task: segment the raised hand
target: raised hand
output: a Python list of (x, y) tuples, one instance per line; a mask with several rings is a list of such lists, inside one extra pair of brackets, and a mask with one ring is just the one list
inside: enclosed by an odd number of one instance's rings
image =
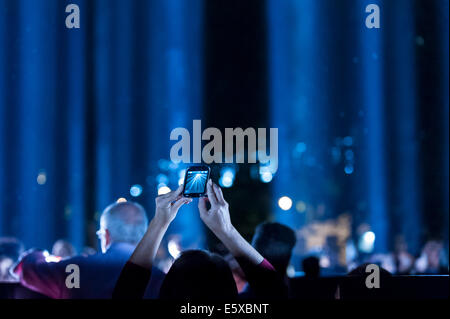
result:
[[(223, 243), (234, 257), (242, 257), (244, 258), (253, 264), (258, 264), (262, 262), (263, 258), (239, 233), (232, 224), (230, 219), (229, 206), (225, 200), (222, 191), (219, 186), (213, 183), (209, 179), (207, 186), (207, 193), (208, 199), (200, 197), (198, 206), (201, 219), (207, 226)], [(206, 203), (209, 200), (211, 207), (208, 211), (206, 207)]]
[(176, 216), (178, 211), (183, 204), (191, 203), (192, 199), (182, 197), (181, 193), (182, 193), (183, 186), (181, 185), (178, 189), (167, 194), (158, 196), (155, 200), (156, 205), (155, 214), (144, 236), (137, 246), (130, 258), (130, 261), (143, 267), (150, 269), (152, 265), (162, 239), (170, 224)]
[[(199, 199), (198, 207), (200, 213), (200, 217), (210, 230), (218, 236), (222, 233), (229, 233), (233, 230), (233, 226), (230, 219), (229, 204), (225, 200), (221, 189), (209, 179), (207, 186), (207, 193), (208, 199), (203, 197)], [(209, 210), (206, 207), (206, 203), (209, 199), (211, 206)]]
[(182, 196), (183, 185), (179, 185), (178, 189), (166, 194), (156, 197), (155, 201), (156, 207), (155, 214), (155, 218), (157, 218), (162, 222), (166, 224), (170, 224), (176, 216), (178, 211), (182, 205), (192, 202), (192, 198), (186, 198)]

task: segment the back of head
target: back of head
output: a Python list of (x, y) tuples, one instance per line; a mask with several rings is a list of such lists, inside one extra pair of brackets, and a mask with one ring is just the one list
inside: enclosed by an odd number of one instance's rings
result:
[[(392, 297), (393, 291), (389, 280), (392, 276), (390, 272), (378, 265), (379, 273), (375, 274), (369, 267), (368, 269), (369, 263), (365, 263), (350, 271), (342, 286), (340, 287), (341, 298), (346, 299), (388, 299)], [(377, 288), (369, 288), (367, 285), (367, 280), (371, 281), (369, 277), (379, 276), (378, 281), (381, 287)]]
[(296, 243), (296, 237), (294, 231), (290, 228), (284, 225), (277, 223), (263, 223), (256, 228), (252, 243), (253, 247), (261, 253), (274, 267), (279, 273), (285, 274), (291, 257), (292, 251)]
[(122, 242), (136, 244), (141, 240), (147, 229), (148, 225), (148, 221), (145, 210), (141, 205), (133, 202), (122, 202), (109, 205), (103, 212), (100, 221), (101, 229), (108, 230), (111, 242), (113, 243)]
[(302, 263), (302, 267), (305, 274), (305, 277), (310, 278), (315, 278), (319, 277), (320, 273), (320, 265), (319, 260), (316, 256), (311, 256), (304, 259), (303, 259)]
[(58, 239), (54, 244), (52, 248), (52, 255), (58, 256), (64, 258), (68, 258), (72, 257), (76, 255), (76, 250), (74, 246), (69, 242), (63, 239)]
[(160, 291), (160, 299), (191, 300), (214, 300), (237, 297), (237, 288), (230, 268), (226, 261), (218, 255), (206, 251), (198, 250), (188, 250), (181, 254), (172, 265), (163, 282)]

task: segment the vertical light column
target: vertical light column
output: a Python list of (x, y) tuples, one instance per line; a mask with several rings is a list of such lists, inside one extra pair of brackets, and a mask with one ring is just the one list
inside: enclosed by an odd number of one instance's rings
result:
[(82, 25), (80, 29), (65, 30), (63, 40), (66, 47), (66, 55), (64, 60), (66, 64), (66, 68), (65, 73), (66, 77), (67, 95), (63, 101), (66, 101), (67, 115), (66, 119), (68, 134), (68, 170), (67, 174), (68, 184), (68, 207), (69, 211), (68, 226), (68, 239), (80, 252), (83, 247), (85, 238), (85, 193), (86, 167), (85, 162), (87, 140), (86, 131), (86, 120), (85, 116), (86, 108), (86, 94), (85, 90), (86, 80), (86, 34), (88, 26), (87, 18), (85, 14), (87, 9), (86, 1), (82, 0), (78, 4), (82, 13), (81, 18)]
[[(296, 213), (296, 204), (298, 200), (310, 203), (317, 202), (320, 187), (323, 183), (326, 147), (326, 140), (322, 128), (327, 125), (327, 115), (324, 100), (327, 84), (323, 66), (326, 61), (326, 39), (322, 38), (324, 28), (328, 26), (326, 21), (320, 18), (323, 2), (315, 0), (296, 1), (292, 0), (281, 1), (269, 0), (267, 4), (268, 25), (269, 89), (271, 127), (278, 128), (279, 134), (278, 144), (279, 150), (279, 164), (272, 183), (274, 197), (273, 204), (275, 219), (292, 227), (300, 227), (304, 221), (304, 215)], [(284, 196), (289, 197), (292, 201), (291, 207), (288, 200), (284, 199), (281, 208), (278, 204), (278, 199)]]
[[(388, 222), (387, 209), (386, 186), (387, 170), (385, 160), (386, 147), (385, 143), (386, 135), (385, 112), (383, 78), (384, 80), (384, 66), (382, 57), (383, 51), (383, 17), (381, 20), (381, 28), (378, 29), (374, 28), (370, 29), (365, 27), (365, 20), (368, 14), (364, 11), (368, 1), (360, 1), (361, 6), (360, 8), (361, 16), (360, 51), (362, 66), (361, 81), (363, 82), (362, 103), (364, 107), (366, 115), (367, 138), (366, 142), (368, 152), (365, 160), (368, 179), (367, 178), (369, 223), (376, 237), (375, 242), (375, 251), (386, 251), (388, 248)], [(383, 14), (383, 1), (377, 1), (376, 3), (381, 9), (381, 14)]]
[[(6, 139), (6, 100), (7, 100), (6, 96), (9, 70), (8, 71), (7, 54), (6, 50), (2, 49), (0, 51), (0, 70), (4, 70), (0, 74), (0, 194), (6, 194), (6, 177), (7, 163), (6, 158), (7, 154)], [(0, 10), (0, 48), (5, 48), (7, 45), (7, 38), (8, 34), (6, 28), (8, 22), (8, 15), (10, 8), (6, 6), (5, 0), (0, 0), (0, 7), (4, 8), (4, 10)], [(5, 234), (7, 229), (6, 222), (6, 209), (5, 196), (0, 196), (0, 234)]]
[(113, 115), (112, 108), (114, 92), (111, 88), (113, 77), (115, 77), (111, 53), (114, 49), (112, 42), (112, 34), (110, 28), (113, 23), (113, 7), (110, 0), (98, 0), (95, 4), (95, 33), (93, 37), (94, 49), (94, 59), (95, 113), (95, 166), (95, 182), (96, 204), (95, 202), (96, 211), (101, 212), (110, 202), (112, 198), (112, 183), (115, 182), (112, 175), (111, 162), (112, 164), (112, 149), (113, 145), (110, 143), (112, 132)]
[[(151, 126), (148, 132), (148, 157), (152, 159), (149, 164), (154, 165), (159, 159), (170, 160), (170, 149), (174, 142), (169, 139), (171, 130), (178, 127), (183, 127), (189, 130), (192, 138), (192, 124), (194, 119), (201, 119), (203, 78), (202, 74), (203, 48), (203, 0), (186, 1), (182, 0), (167, 0), (150, 4), (151, 29), (151, 39), (149, 45), (150, 56), (149, 67), (150, 76), (148, 104), (151, 110), (148, 114), (148, 121)], [(182, 208), (182, 212), (177, 216), (169, 232), (181, 234), (183, 245), (203, 246), (200, 242), (204, 240), (202, 233), (202, 226), (195, 202)], [(170, 182), (170, 188), (175, 190), (178, 186), (178, 179)], [(153, 193), (156, 197), (157, 184), (155, 181)], [(182, 166), (176, 167), (172, 166), (171, 170), (181, 170)], [(149, 167), (154, 173), (157, 167)]]
[(442, 25), (440, 26), (441, 34), (441, 48), (440, 46), (442, 69), (441, 92), (440, 92), (442, 100), (443, 111), (443, 115), (441, 119), (442, 122), (444, 138), (443, 154), (441, 164), (443, 175), (442, 179), (443, 187), (442, 197), (444, 204), (444, 238), (448, 246), (449, 234), (449, 186), (449, 1), (441, 1), (436, 9), (438, 10), (437, 15), (441, 17)]
[(393, 89), (393, 94), (391, 102), (393, 114), (396, 120), (393, 139), (396, 145), (397, 159), (395, 167), (397, 179), (398, 195), (393, 206), (400, 210), (401, 222), (401, 230), (411, 252), (420, 253), (421, 214), (422, 210), (421, 194), (419, 186), (420, 182), (419, 149), (418, 131), (416, 113), (417, 115), (417, 95), (415, 63), (415, 51), (416, 39), (414, 21), (415, 12), (414, 3), (408, 0), (400, 0), (393, 3), (391, 20), (394, 28), (390, 33), (394, 45), (389, 52), (393, 55), (394, 64), (389, 84)]

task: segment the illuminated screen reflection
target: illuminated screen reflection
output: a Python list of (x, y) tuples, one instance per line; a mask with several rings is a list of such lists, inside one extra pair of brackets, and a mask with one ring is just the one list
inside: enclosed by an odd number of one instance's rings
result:
[(186, 181), (186, 185), (184, 193), (187, 194), (204, 193), (205, 191), (206, 184), (208, 175), (208, 171), (188, 171), (187, 174)]

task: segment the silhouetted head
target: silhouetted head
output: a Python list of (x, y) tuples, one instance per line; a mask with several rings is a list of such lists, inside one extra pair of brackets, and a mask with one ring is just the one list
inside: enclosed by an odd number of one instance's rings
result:
[(148, 225), (148, 220), (144, 208), (139, 204), (132, 202), (120, 202), (109, 205), (103, 212), (100, 219), (100, 228), (97, 234), (101, 241), (101, 248), (103, 253), (105, 253), (112, 243), (116, 243), (120, 242), (134, 244), (134, 245), (138, 243), (146, 232)]
[(253, 247), (264, 257), (271, 263), (278, 272), (284, 275), (290, 260), (292, 254), (292, 250), (296, 243), (296, 237), (294, 231), (290, 228), (284, 225), (277, 223), (264, 223), (257, 226), (252, 242)]
[(302, 262), (303, 273), (304, 272), (305, 273), (305, 277), (311, 278), (315, 278), (319, 277), (320, 273), (320, 267), (319, 260), (318, 258), (314, 256), (309, 256), (311, 257), (304, 258)]
[(220, 256), (203, 250), (189, 250), (182, 253), (175, 261), (171, 267), (164, 280), (160, 289), (160, 298), (165, 299), (202, 300), (206, 299), (213, 300), (228, 298), (236, 298), (238, 293), (234, 279), (230, 268), (226, 261)]
[(58, 239), (54, 244), (52, 248), (52, 255), (58, 256), (64, 258), (68, 258), (72, 257), (76, 255), (76, 250), (73, 245), (69, 242), (65, 240), (61, 239)]
[[(356, 276), (365, 277), (370, 273), (367, 269), (367, 266), (372, 265), (369, 263), (365, 263), (361, 265), (352, 270), (348, 273), (348, 276)], [(380, 278), (384, 278), (391, 277), (391, 273), (385, 269), (379, 266)]]
[(380, 266), (376, 267), (372, 264), (366, 263), (359, 266), (350, 272), (347, 277), (338, 288), (339, 293), (339, 298), (346, 299), (387, 299), (392, 298), (393, 291), (390, 280), (392, 276), (389, 272)]

